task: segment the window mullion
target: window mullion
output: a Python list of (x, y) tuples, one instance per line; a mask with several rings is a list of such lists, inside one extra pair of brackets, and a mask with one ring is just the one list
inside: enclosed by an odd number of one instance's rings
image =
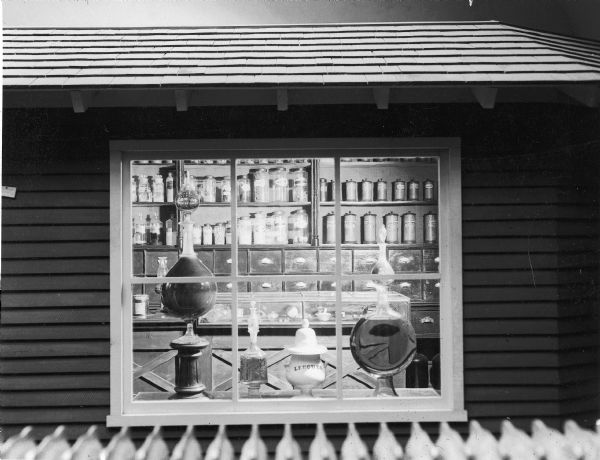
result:
[(334, 159), (334, 165), (335, 189), (334, 193), (335, 205), (335, 219), (336, 225), (335, 229), (336, 233), (335, 242), (335, 256), (336, 260), (335, 275), (336, 291), (335, 313), (336, 323), (335, 327), (336, 333), (336, 372), (337, 376), (336, 383), (336, 395), (337, 399), (343, 399), (343, 359), (342, 336), (342, 274), (341, 243), (342, 239), (341, 218), (341, 183), (340, 158), (337, 154)]
[(231, 293), (231, 321), (232, 353), (231, 357), (232, 369), (232, 400), (235, 404), (239, 399), (239, 375), (237, 371), (238, 367), (238, 346), (239, 348), (237, 307), (238, 303), (238, 284), (237, 280), (238, 272), (238, 249), (237, 226), (237, 179), (236, 162), (235, 157), (230, 157), (230, 178), (231, 196), (230, 200), (231, 204), (231, 233), (232, 237), (231, 244), (231, 255), (232, 261), (231, 274), (233, 278)]

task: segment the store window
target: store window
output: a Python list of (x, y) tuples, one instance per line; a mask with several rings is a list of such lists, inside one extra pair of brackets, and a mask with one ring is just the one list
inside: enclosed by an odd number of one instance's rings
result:
[(373, 139), (307, 140), (124, 141), (111, 143), (111, 413), (108, 425), (148, 425), (159, 415), (162, 424), (325, 422), (359, 421), (464, 420), (462, 364), (462, 304), (460, 158), (458, 143), (455, 139)]

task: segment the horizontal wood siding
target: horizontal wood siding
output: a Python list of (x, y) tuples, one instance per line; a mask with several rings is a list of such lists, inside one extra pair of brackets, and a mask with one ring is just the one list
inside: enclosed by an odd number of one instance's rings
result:
[[(60, 423), (66, 424), (68, 437), (76, 437), (91, 423), (103, 424), (109, 409), (109, 214), (108, 139), (131, 138), (356, 136), (355, 126), (364, 127), (361, 136), (461, 136), (463, 141), (463, 196), (465, 401), (469, 415), (496, 432), (503, 417), (510, 417), (518, 425), (527, 429), (533, 417), (542, 417), (547, 423), (558, 426), (567, 415), (587, 425), (599, 414), (592, 400), (598, 388), (598, 164), (598, 143), (577, 150), (566, 146), (583, 144), (599, 125), (597, 113), (562, 108), (521, 106), (484, 112), (472, 106), (391, 108), (387, 111), (363, 108), (293, 108), (281, 114), (251, 108), (196, 110), (181, 115), (172, 109), (92, 110), (82, 115), (63, 110), (8, 110), (4, 116), (4, 185), (17, 186), (17, 198), (2, 200), (2, 326), (0, 330), (0, 421), (8, 436), (26, 424), (33, 424), (40, 438)], [(314, 426), (298, 426), (293, 429), (306, 450), (314, 433)], [(281, 427), (262, 427), (263, 436), (272, 450), (281, 434)], [(376, 425), (360, 424), (361, 433), (371, 446), (377, 433)], [(327, 428), (337, 446), (343, 441), (345, 427), (333, 425)], [(247, 427), (230, 427), (230, 434), (238, 446), (248, 433)], [(197, 431), (204, 446), (214, 433), (214, 427), (205, 427)], [(179, 428), (166, 428), (165, 437), (174, 441), (182, 434)], [(400, 438), (406, 437), (409, 427), (405, 424), (393, 426)], [(133, 430), (138, 441), (149, 432), (142, 428)], [(106, 439), (114, 432), (101, 427), (100, 435)], [(413, 119), (413, 127), (403, 126), (405, 119)], [(436, 424), (425, 425), (434, 436)], [(466, 424), (456, 425), (464, 433)], [(544, 121), (530, 121), (540, 115)]]

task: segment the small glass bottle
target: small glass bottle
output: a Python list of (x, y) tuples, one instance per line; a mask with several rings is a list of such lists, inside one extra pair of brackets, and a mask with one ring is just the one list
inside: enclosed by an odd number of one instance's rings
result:
[(225, 226), (225, 243), (226, 245), (230, 245), (232, 242), (232, 236), (231, 223), (228, 221)]
[(171, 172), (169, 172), (166, 181), (166, 201), (170, 203), (174, 201), (174, 179)]
[(252, 245), (252, 226), (251, 221), (249, 216), (243, 216), (238, 219), (238, 243), (241, 245)]
[(216, 202), (216, 179), (212, 176), (208, 175), (204, 180), (204, 189), (203, 202), (212, 203)]
[(213, 231), (212, 226), (208, 224), (204, 224), (202, 227), (202, 244), (205, 245), (212, 245), (213, 243)]
[(199, 224), (194, 224), (193, 227), (193, 244), (196, 245), (201, 245), (202, 243), (202, 226)]
[(171, 215), (169, 219), (165, 223), (165, 244), (168, 246), (175, 246), (177, 243), (177, 233), (174, 229), (174, 221), (175, 223), (174, 215)]
[(144, 175), (140, 175), (138, 185), (138, 202), (152, 202), (150, 189), (148, 181), (148, 176)]
[(134, 226), (135, 233), (134, 234), (134, 244), (145, 244), (145, 223), (142, 217), (142, 213), (138, 214), (138, 218)]
[(274, 244), (287, 244), (287, 222), (282, 211), (275, 211), (273, 214), (273, 228)]
[[(157, 272), (157, 278), (166, 277), (168, 273), (167, 258), (166, 256), (159, 256), (157, 259), (158, 263)], [(155, 287), (155, 292), (160, 295), (161, 293), (161, 284), (157, 284)], [(162, 303), (162, 298), (161, 303), (160, 310), (162, 311), (164, 307)]]
[(145, 243), (148, 244), (152, 244), (152, 239), (151, 235), (152, 227), (152, 220), (150, 214), (148, 214), (145, 221)]
[(131, 178), (131, 182), (130, 186), (131, 190), (131, 203), (136, 202), (138, 201), (137, 188), (137, 181), (135, 176), (132, 176)]
[(248, 175), (242, 175), (238, 177), (237, 181), (238, 191), (238, 203), (246, 203), (250, 202), (251, 196), (251, 188), (250, 181)]
[(256, 306), (256, 302), (252, 300), (250, 308), (250, 313), (248, 321), (248, 330), (250, 337), (250, 346), (240, 356), (240, 382), (244, 383), (248, 385), (248, 396), (252, 398), (260, 398), (260, 385), (268, 383), (267, 362), (266, 355), (258, 346), (257, 341), (257, 337), (259, 330), (259, 318)]
[(161, 243), (162, 222), (160, 220), (157, 212), (155, 212), (151, 224), (151, 244), (156, 245), (160, 245)]
[(224, 223), (218, 223), (213, 226), (214, 245), (224, 245), (225, 243), (226, 228)]
[(165, 202), (164, 184), (163, 180), (162, 175), (158, 174), (158, 175), (153, 176), (153, 181), (152, 194), (153, 202)]

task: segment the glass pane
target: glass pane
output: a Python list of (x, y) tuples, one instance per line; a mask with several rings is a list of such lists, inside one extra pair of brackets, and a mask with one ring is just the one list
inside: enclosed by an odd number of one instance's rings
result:
[[(293, 159), (268, 159), (263, 158), (238, 160), (236, 166), (237, 175), (236, 182), (236, 191), (238, 207), (238, 243), (243, 248), (249, 246), (272, 246), (283, 245), (306, 246), (312, 244), (311, 194), (312, 160), (307, 158)], [(256, 268), (251, 265), (251, 270)], [(277, 267), (271, 267), (274, 271)]]
[(174, 202), (175, 186), (177, 174), (175, 161), (171, 160), (137, 160), (130, 163), (131, 171), (130, 189), (131, 203), (132, 267), (132, 274), (136, 276), (156, 276), (160, 257), (167, 257), (170, 267), (177, 258), (177, 212)]
[[(343, 298), (344, 330), (344, 397), (411, 396), (420, 391), (419, 396), (435, 396), (429, 385), (429, 368), (435, 351), (439, 349), (439, 264), (437, 204), (439, 171), (437, 157), (393, 157), (372, 158), (341, 158), (342, 214), (339, 220), (342, 230), (342, 248), (352, 252), (351, 274), (364, 275), (372, 273), (396, 275), (393, 279), (376, 280), (354, 277), (345, 281), (353, 287)], [(419, 365), (421, 380), (415, 381), (414, 370)], [(426, 384), (429, 389), (421, 390), (407, 389), (420, 387)], [(424, 368), (428, 382), (423, 381)], [(423, 277), (424, 273), (430, 274), (431, 278)], [(380, 293), (376, 292), (376, 285), (380, 286)], [(411, 373), (407, 381), (407, 369)]]

